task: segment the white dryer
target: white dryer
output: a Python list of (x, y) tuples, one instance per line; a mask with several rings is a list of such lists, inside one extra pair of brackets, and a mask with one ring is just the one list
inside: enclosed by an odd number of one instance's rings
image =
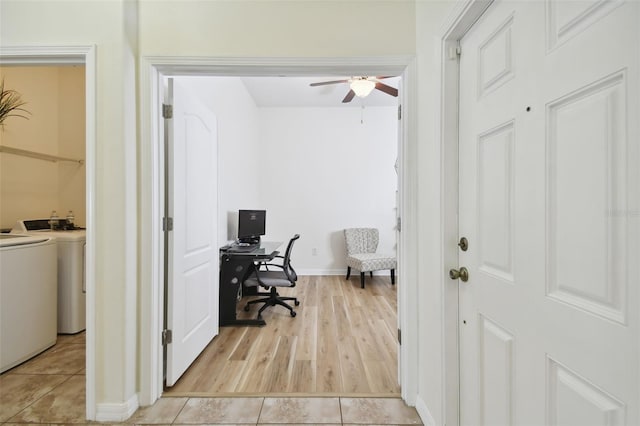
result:
[(84, 330), (86, 326), (86, 301), (85, 266), (86, 229), (78, 228), (67, 230), (50, 230), (49, 219), (37, 219), (35, 220), (19, 220), (11, 232), (13, 234), (48, 235), (56, 238), (57, 243), (58, 265), (58, 314), (57, 329), (59, 334), (74, 334)]
[(56, 239), (45, 236), (0, 234), (0, 373), (20, 364), (55, 344), (57, 339), (56, 325), (57, 307), (56, 301), (57, 283), (56, 277), (57, 261)]

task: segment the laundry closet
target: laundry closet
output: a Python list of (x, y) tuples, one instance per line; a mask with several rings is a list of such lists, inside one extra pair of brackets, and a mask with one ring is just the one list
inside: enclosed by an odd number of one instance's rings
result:
[[(57, 245), (56, 279), (57, 299), (37, 302), (57, 305), (57, 334), (75, 334), (85, 329), (85, 284), (84, 257), (86, 241), (86, 207), (85, 124), (86, 118), (85, 67), (77, 65), (58, 66), (0, 66), (0, 78), (4, 84), (4, 90), (14, 90), (25, 103), (18, 112), (21, 116), (7, 117), (0, 130), (0, 235), (18, 235), (50, 237)], [(15, 298), (15, 289), (30, 283), (16, 285), (22, 278), (19, 270), (9, 276), (3, 276), (3, 295), (10, 294)], [(4, 303), (11, 304), (9, 297), (4, 297), (2, 309), (7, 313)], [(29, 304), (32, 299), (20, 298), (20, 303)], [(50, 222), (54, 211), (58, 222)], [(12, 294), (7, 288), (13, 284)], [(34, 322), (32, 317), (22, 320)], [(2, 341), (3, 345), (15, 343)]]

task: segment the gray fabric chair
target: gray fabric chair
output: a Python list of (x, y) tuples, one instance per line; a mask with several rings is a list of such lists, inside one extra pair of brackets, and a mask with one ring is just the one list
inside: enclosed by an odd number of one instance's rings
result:
[[(245, 311), (249, 311), (252, 304), (261, 303), (263, 304), (258, 313), (257, 318), (262, 320), (262, 312), (269, 306), (281, 305), (289, 310), (292, 317), (296, 317), (296, 313), (293, 309), (286, 301), (294, 301), (295, 307), (300, 304), (297, 298), (280, 296), (277, 292), (277, 287), (295, 287), (297, 279), (297, 275), (291, 264), (291, 254), (295, 241), (301, 237), (297, 233), (289, 242), (284, 255), (275, 257), (282, 259), (282, 264), (272, 263), (259, 263), (243, 284), (248, 287), (256, 287), (260, 286), (270, 291), (268, 292), (257, 293), (258, 296), (268, 296), (249, 301), (244, 308)], [(275, 270), (269, 270), (269, 268), (275, 268)]]
[(346, 261), (348, 269), (346, 279), (350, 279), (351, 267), (360, 271), (361, 283), (361, 288), (365, 288), (365, 272), (369, 272), (373, 277), (373, 271), (390, 269), (391, 284), (395, 284), (395, 270), (397, 266), (396, 256), (392, 254), (380, 253), (376, 252), (379, 240), (379, 233), (378, 229), (372, 228), (350, 228), (344, 230), (344, 234), (346, 243), (347, 255)]

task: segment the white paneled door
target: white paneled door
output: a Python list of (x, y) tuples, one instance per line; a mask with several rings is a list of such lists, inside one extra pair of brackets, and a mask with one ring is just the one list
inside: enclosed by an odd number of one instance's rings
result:
[(173, 218), (173, 230), (169, 232), (168, 253), (167, 327), (172, 333), (172, 341), (167, 346), (166, 373), (166, 386), (172, 386), (218, 332), (218, 304), (219, 258), (217, 244), (217, 132), (215, 116), (182, 86), (178, 80), (169, 79), (169, 94), (172, 94), (173, 118), (168, 120), (168, 136), (167, 158), (168, 170), (167, 189), (168, 216)]
[(639, 82), (640, 2), (632, 1), (495, 1), (461, 41), (459, 171), (460, 175), (459, 234), (469, 239), (468, 251), (460, 251), (459, 262), (469, 270), (469, 281), (461, 282), (459, 315), (462, 425), (640, 425), (639, 404), (639, 236)]

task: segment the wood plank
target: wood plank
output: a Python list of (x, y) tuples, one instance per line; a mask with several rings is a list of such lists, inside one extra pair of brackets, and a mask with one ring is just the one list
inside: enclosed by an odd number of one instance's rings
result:
[(380, 353), (381, 349), (378, 344), (374, 335), (379, 331), (370, 326), (370, 322), (365, 318), (368, 316), (368, 312), (362, 312), (365, 310), (361, 307), (352, 308), (350, 313), (351, 323), (351, 333), (355, 338), (362, 360), (373, 360), (380, 361), (386, 358)]
[(303, 277), (305, 282), (300, 285), (300, 279), (296, 287), (300, 287), (304, 289), (304, 297), (301, 303), (303, 303), (305, 307), (318, 307), (319, 293), (318, 295), (319, 288), (318, 281), (319, 283), (318, 277), (314, 276), (309, 277)]
[(340, 369), (340, 362), (337, 349), (338, 340), (337, 333), (336, 319), (333, 306), (333, 298), (326, 294), (320, 301), (318, 315), (317, 353), (316, 362), (317, 369), (316, 374), (316, 391), (321, 392), (339, 392), (342, 388), (342, 383)]
[(239, 339), (238, 343), (229, 356), (228, 359), (234, 361), (243, 361), (248, 359), (251, 350), (255, 348), (255, 343), (259, 336), (262, 331), (257, 327), (247, 327), (243, 336)]
[(256, 349), (251, 351), (251, 356), (247, 359), (246, 368), (242, 373), (242, 377), (239, 382), (237, 388), (238, 392), (263, 392), (262, 384), (267, 373), (267, 369), (276, 351), (278, 340), (278, 327), (273, 326), (268, 328), (266, 327), (261, 328), (261, 332), (254, 344)]
[(382, 361), (366, 360), (363, 363), (369, 385), (371, 392), (383, 394), (397, 392), (398, 388), (398, 383), (394, 376), (391, 375), (388, 368), (388, 364)]
[(315, 360), (317, 355), (318, 311), (318, 307), (313, 307), (305, 306), (303, 309), (299, 310), (296, 323), (299, 324), (298, 331), (298, 344), (296, 352), (296, 360)]
[(241, 373), (246, 369), (246, 361), (227, 361), (224, 366), (214, 379), (211, 387), (207, 391), (211, 393), (231, 392), (235, 391), (238, 386), (238, 384), (242, 377)]
[(343, 344), (338, 346), (338, 350), (340, 359), (340, 369), (341, 373), (343, 390), (352, 393), (365, 393), (372, 392), (367, 379), (365, 368), (355, 339), (352, 335), (344, 338)]
[(289, 389), (289, 384), (292, 373), (295, 348), (297, 337), (280, 336), (276, 352), (270, 363), (267, 367), (267, 372), (262, 387), (265, 392), (285, 392)]
[(315, 361), (302, 359), (294, 361), (292, 376), (288, 391), (298, 393), (310, 393), (316, 391), (316, 370)]

